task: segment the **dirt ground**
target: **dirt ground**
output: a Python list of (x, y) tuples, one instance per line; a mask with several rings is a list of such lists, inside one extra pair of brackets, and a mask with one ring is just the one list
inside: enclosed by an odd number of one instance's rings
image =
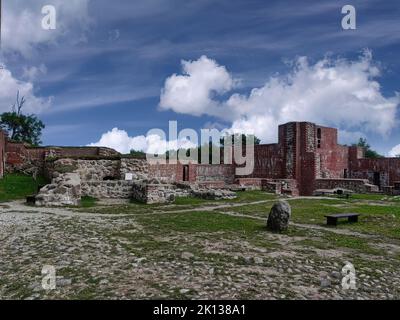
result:
[[(215, 204), (193, 208), (158, 208), (154, 210), (137, 210), (132, 213), (118, 212), (121, 203), (103, 203), (108, 209), (116, 208), (114, 214), (64, 208), (45, 208), (29, 207), (19, 201), (0, 204), (0, 299), (154, 299), (158, 298), (187, 299), (400, 299), (400, 246), (398, 240), (371, 236), (351, 230), (298, 223), (292, 223), (287, 233), (275, 234), (265, 230), (266, 218), (262, 215), (241, 214), (231, 205), (223, 206)], [(342, 268), (350, 261), (356, 269), (356, 289), (342, 289)], [(42, 289), (42, 269), (44, 265), (54, 266), (57, 278), (55, 290)], [(351, 238), (351, 245), (334, 244), (343, 237)], [(236, 206), (260, 204), (259, 200)]]

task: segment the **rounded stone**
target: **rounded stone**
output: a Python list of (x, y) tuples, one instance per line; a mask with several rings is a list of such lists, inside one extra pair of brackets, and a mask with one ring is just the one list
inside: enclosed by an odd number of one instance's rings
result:
[(281, 232), (287, 230), (289, 222), (291, 215), (291, 208), (288, 202), (281, 200), (272, 207), (268, 217), (267, 224), (267, 228), (272, 231), (277, 232)]

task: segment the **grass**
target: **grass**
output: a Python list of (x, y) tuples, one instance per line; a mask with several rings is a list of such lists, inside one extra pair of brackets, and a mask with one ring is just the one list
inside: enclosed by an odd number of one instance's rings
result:
[(213, 201), (192, 197), (178, 197), (175, 201), (175, 205), (195, 205), (193, 206), (202, 205), (207, 205), (227, 203), (235, 203), (254, 202), (258, 201), (273, 200), (278, 198), (275, 194), (267, 193), (263, 191), (255, 190), (250, 191), (240, 191), (236, 192), (237, 198), (229, 200), (217, 200)]
[[(292, 221), (297, 223), (326, 226), (326, 219), (324, 215), (338, 213), (357, 213), (361, 214), (359, 222), (351, 224), (344, 220), (339, 222), (337, 228), (349, 229), (354, 231), (400, 239), (400, 207), (396, 203), (389, 200), (385, 202), (373, 203), (369, 204), (363, 200), (376, 199), (376, 195), (363, 195), (360, 200), (330, 199), (288, 199), (292, 209)], [(251, 204), (238, 207), (224, 209), (223, 211), (231, 211), (242, 214), (263, 217), (267, 217), (272, 203), (263, 204)]]
[(210, 200), (200, 199), (202, 198), (188, 197), (177, 197), (175, 200), (174, 204), (177, 205), (181, 206), (182, 205), (188, 205), (193, 206), (210, 204), (215, 203), (215, 201), (213, 202), (208, 201)]
[(310, 238), (299, 241), (295, 243), (303, 246), (312, 247), (325, 250), (330, 249), (344, 248), (349, 249), (355, 250), (367, 254), (378, 255), (382, 255), (382, 251), (371, 247), (365, 239), (355, 236), (339, 235), (327, 232), (325, 232), (318, 238)]
[[(149, 217), (155, 226), (161, 226), (167, 221), (171, 221), (170, 228), (192, 228), (200, 227), (200, 220), (204, 231), (217, 230), (224, 227), (220, 220), (222, 215), (212, 212), (202, 212), (202, 207), (220, 204), (241, 204), (237, 206), (217, 209), (221, 212), (232, 212), (250, 216), (267, 217), (274, 200), (279, 199), (276, 195), (266, 193), (262, 191), (246, 191), (237, 193), (238, 197), (233, 200), (210, 201), (191, 197), (185, 198), (177, 198), (174, 204), (166, 205), (148, 205), (137, 203), (116, 206), (96, 207), (95, 199), (86, 199), (82, 202), (85, 211), (109, 214), (135, 214), (139, 216), (146, 213), (159, 212), (169, 213), (167, 220), (154, 214)], [(374, 194), (362, 195), (355, 194), (351, 199), (340, 199), (336, 198), (328, 199), (287, 199), (292, 207), (292, 221), (297, 223), (326, 226), (326, 219), (324, 215), (338, 213), (360, 213), (361, 216), (358, 223), (350, 224), (345, 221), (340, 221), (337, 227), (364, 233), (400, 239), (400, 208), (394, 200), (397, 197), (391, 197)], [(173, 211), (186, 210), (193, 209), (193, 212), (175, 214)], [(237, 217), (229, 217), (233, 221), (244, 222)], [(249, 203), (259, 201), (268, 201), (265, 203)]]
[(83, 196), (85, 197), (82, 197), (80, 203), (80, 207), (85, 208), (91, 208), (96, 206), (96, 201), (97, 203), (98, 199), (91, 197), (87, 196)]
[(139, 221), (144, 225), (151, 226), (151, 230), (156, 230), (164, 232), (187, 232), (191, 233), (204, 232), (233, 232), (250, 233), (259, 231), (264, 228), (263, 224), (253, 219), (233, 217), (218, 213), (212, 212), (199, 212), (172, 213), (165, 215), (139, 216)]
[(271, 193), (267, 193), (264, 191), (255, 190), (251, 191), (241, 191), (237, 192), (237, 198), (229, 201), (234, 202), (252, 202), (257, 201), (272, 200), (277, 199), (277, 195)]
[(39, 177), (35, 180), (30, 176), (23, 175), (19, 174), (10, 174), (1, 179), (0, 180), (0, 202), (4, 202), (13, 200), (22, 199), (29, 195), (32, 195), (37, 193), (38, 186), (47, 184), (47, 182), (44, 177)]

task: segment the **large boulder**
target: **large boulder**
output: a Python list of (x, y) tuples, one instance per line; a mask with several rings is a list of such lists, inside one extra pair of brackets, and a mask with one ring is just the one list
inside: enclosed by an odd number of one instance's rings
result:
[(79, 203), (81, 196), (81, 181), (80, 177), (78, 173), (63, 173), (65, 174), (60, 174), (57, 178), (53, 179), (51, 184), (47, 185), (41, 189), (39, 193), (36, 197), (36, 205), (41, 206), (64, 206), (68, 205), (77, 206)]
[(281, 200), (273, 206), (270, 212), (267, 223), (267, 228), (272, 231), (277, 232), (281, 232), (287, 230), (289, 222), (291, 215), (291, 208), (288, 202)]

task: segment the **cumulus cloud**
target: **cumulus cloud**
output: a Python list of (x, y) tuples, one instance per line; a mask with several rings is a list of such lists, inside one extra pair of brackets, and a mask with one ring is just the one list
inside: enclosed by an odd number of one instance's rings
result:
[(391, 157), (398, 157), (400, 154), (400, 144), (395, 146), (389, 151), (388, 155)]
[(161, 108), (198, 116), (204, 114), (215, 116), (232, 123), (231, 130), (254, 133), (265, 142), (276, 141), (276, 125), (290, 121), (310, 121), (325, 125), (336, 126), (347, 132), (371, 132), (387, 135), (395, 125), (395, 116), (400, 97), (397, 94), (391, 97), (384, 97), (377, 79), (380, 75), (380, 70), (373, 62), (371, 52), (365, 51), (356, 61), (325, 58), (313, 64), (305, 57), (298, 58), (293, 65), (292, 70), (286, 75), (273, 77), (267, 80), (264, 86), (252, 89), (249, 94), (232, 93), (229, 98), (222, 101), (217, 99), (218, 96), (232, 90), (235, 82), (225, 67), (218, 65), (215, 61), (203, 56), (198, 61), (183, 61), (183, 75), (173, 75), (167, 79), (161, 97), (160, 104)]
[(20, 96), (24, 96), (26, 100), (23, 111), (25, 113), (38, 113), (42, 112), (50, 107), (53, 98), (45, 98), (36, 96), (34, 90), (34, 86), (32, 82), (28, 81), (24, 81), (16, 79), (11, 72), (4, 66), (0, 66), (0, 113), (4, 112), (11, 111), (11, 106), (15, 101), (17, 92), (20, 91)]
[(2, 49), (6, 52), (10, 51), (20, 53), (25, 56), (29, 56), (37, 45), (56, 43), (61, 37), (64, 41), (69, 35), (74, 41), (82, 39), (89, 22), (88, 10), (89, 0), (52, 0), (51, 3), (56, 9), (57, 15), (57, 30), (43, 30), (41, 24), (42, 20), (44, 16), (41, 12), (43, 6), (49, 5), (49, 1), (45, 0), (28, 1), (22, 0), (15, 0), (11, 1), (3, 1)]
[(112, 148), (123, 154), (128, 154), (131, 150), (142, 151), (151, 154), (162, 154), (169, 150), (177, 150), (183, 147), (183, 149), (196, 147), (197, 146), (185, 138), (180, 140), (168, 141), (156, 134), (150, 134), (146, 136), (143, 135), (134, 137), (130, 137), (126, 131), (114, 128), (110, 131), (104, 133), (98, 142), (89, 144), (89, 146), (99, 146)]
[(174, 74), (167, 79), (161, 94), (160, 108), (165, 110), (170, 109), (178, 113), (187, 113), (193, 115), (199, 116), (203, 114), (209, 114), (216, 115), (220, 114), (221, 109), (219, 103), (212, 97), (216, 94), (222, 94), (229, 91), (234, 87), (235, 81), (227, 71), (225, 67), (218, 65), (215, 61), (204, 56), (195, 61), (181, 61), (183, 75)]

